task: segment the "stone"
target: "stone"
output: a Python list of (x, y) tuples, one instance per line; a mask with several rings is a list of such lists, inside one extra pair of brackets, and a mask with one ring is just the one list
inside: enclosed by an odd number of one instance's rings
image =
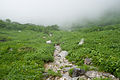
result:
[(3, 40), (0, 40), (0, 42), (4, 42), (8, 40), (5, 39), (1, 39)]
[(86, 72), (86, 71), (78, 68), (74, 68), (73, 70), (72, 77), (77, 77), (85, 74)]
[(82, 38), (78, 45), (82, 45), (84, 42), (84, 38)]
[(55, 77), (55, 79), (53, 80), (59, 80), (59, 77)]
[(60, 57), (62, 56), (58, 54), (57, 56)]
[(72, 64), (76, 63), (74, 62), (76, 61), (72, 61)]
[(58, 54), (61, 50), (61, 47), (60, 46), (55, 44), (56, 46), (55, 45), (56, 50), (54, 51), (58, 51)]
[(43, 37), (44, 40), (46, 37)]
[(79, 79), (77, 80), (88, 80), (90, 78), (86, 79), (88, 78), (84, 75), (83, 76), (79, 76)]
[(48, 73), (46, 72), (44, 73), (43, 74), (43, 75), (45, 79), (49, 77)]
[(47, 44), (51, 44), (52, 43), (51, 40), (46, 41)]
[(52, 37), (52, 34), (49, 34), (50, 37)]
[(111, 79), (115, 79), (117, 78), (113, 75), (109, 73), (102, 73), (102, 75), (106, 77), (110, 77)]
[(21, 32), (21, 30), (17, 31), (20, 32)]
[(84, 63), (85, 64), (90, 65), (91, 63), (91, 59), (89, 58), (85, 58)]
[(13, 48), (8, 49), (11, 51), (13, 51)]
[(61, 51), (59, 55), (63, 58), (65, 58), (68, 54), (68, 52), (66, 51)]
[(70, 80), (79, 80), (79, 77), (74, 77)]
[(110, 73), (102, 73), (103, 76), (108, 77), (110, 76)]
[(88, 71), (84, 74), (88, 77), (91, 78), (98, 78), (102, 77), (102, 73), (97, 71)]

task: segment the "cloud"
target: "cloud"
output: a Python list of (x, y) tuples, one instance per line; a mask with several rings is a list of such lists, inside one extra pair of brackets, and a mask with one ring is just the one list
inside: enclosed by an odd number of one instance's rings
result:
[(120, 0), (0, 0), (0, 19), (3, 19), (10, 18), (11, 20), (23, 23), (31, 23), (43, 25), (49, 25), (56, 24), (60, 25), (67, 24), (74, 22), (78, 20), (83, 20), (85, 18), (93, 19), (102, 16), (102, 14), (108, 10), (115, 9), (113, 8), (118, 8), (118, 6), (120, 2)]

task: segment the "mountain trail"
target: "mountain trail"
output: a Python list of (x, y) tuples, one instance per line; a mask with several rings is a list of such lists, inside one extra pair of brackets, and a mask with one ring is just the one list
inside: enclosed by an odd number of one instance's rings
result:
[[(50, 76), (45, 80), (93, 80), (93, 78), (99, 78), (103, 77), (101, 78), (106, 78), (110, 77), (111, 79), (112, 80), (120, 80), (117, 78), (115, 78), (115, 76), (110, 74), (110, 73), (99, 72), (97, 71), (91, 70), (93, 71), (88, 71), (84, 72), (84, 70), (77, 68), (77, 66), (68, 61), (65, 57), (69, 54), (68, 53), (67, 51), (62, 51), (61, 47), (59, 46), (61, 45), (55, 45), (54, 58), (54, 62), (46, 63), (45, 66), (45, 71), (47, 72), (49, 69), (55, 71), (53, 72), (57, 72), (59, 71), (61, 73), (62, 77), (56, 77)], [(72, 76), (73, 77), (69, 76), (69, 71), (68, 73), (69, 69), (71, 69), (74, 68), (72, 75)]]
[(75, 68), (76, 66), (69, 62), (65, 57), (67, 56), (68, 52), (66, 51), (62, 51), (60, 46), (58, 45), (55, 46), (54, 57), (54, 62), (45, 64), (46, 71), (45, 69), (46, 72), (47, 70), (51, 69), (55, 72), (61, 71), (60, 72), (62, 76), (61, 78), (57, 77), (56, 78), (50, 77), (45, 80), (72, 80), (72, 79), (69, 75), (68, 70), (72, 68)]

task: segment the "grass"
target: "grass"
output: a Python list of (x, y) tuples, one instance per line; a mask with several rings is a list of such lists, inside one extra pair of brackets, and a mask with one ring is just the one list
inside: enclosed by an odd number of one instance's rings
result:
[(48, 72), (48, 76), (50, 76), (57, 77), (55, 76), (60, 77), (62, 76), (60, 72), (59, 71), (57, 72), (52, 71), (54, 70), (49, 69)]
[[(42, 74), (44, 71), (44, 63), (53, 61), (54, 60), (53, 57), (54, 48), (53, 44), (46, 44), (45, 41), (50, 39), (49, 38), (48, 35), (46, 35), (42, 33), (29, 30), (22, 31), (21, 33), (17, 31), (13, 30), (10, 31), (6, 30), (0, 30), (0, 36), (4, 36), (2, 37), (0, 37), (0, 40), (4, 38), (7, 41), (2, 42), (1, 40), (0, 45), (0, 74), (0, 79), (16, 80), (27, 79), (33, 80), (33, 79), (37, 80), (42, 79), (43, 75)], [(47, 37), (46, 39), (41, 38), (44, 36), (48, 36)]]
[[(120, 58), (119, 60), (120, 54), (120, 39), (119, 41), (120, 35), (120, 29), (119, 25), (111, 25), (109, 29), (109, 26), (101, 27), (100, 26), (101, 30), (99, 31), (98, 32), (97, 27), (93, 28), (82, 29), (81, 31), (65, 32), (57, 32), (56, 34), (57, 42), (61, 43), (61, 46), (63, 50), (67, 50), (69, 53), (67, 57), (66, 57), (70, 62), (75, 61), (75, 64), (79, 66), (83, 65), (84, 63), (84, 59), (87, 58), (87, 57), (92, 59), (92, 65), (99, 68), (99, 72), (100, 71), (108, 72), (120, 78)], [(83, 45), (79, 46), (78, 44), (79, 42), (83, 37), (85, 40)], [(98, 28), (99, 30), (99, 27)], [(58, 35), (60, 36), (57, 36)]]
[(73, 77), (72, 76), (72, 75), (74, 68), (73, 68), (69, 69), (68, 73), (69, 71), (69, 76)]
[(112, 80), (109, 78), (95, 78), (92, 80)]
[[(0, 29), (0, 77), (1, 80), (14, 80), (25, 79), (34, 80), (32, 79), (38, 80), (43, 78), (44, 69), (44, 65), (45, 63), (54, 61), (53, 52), (54, 54), (54, 44), (56, 43), (60, 43), (63, 50), (65, 50), (69, 52), (68, 56), (66, 57), (70, 62), (74, 61), (76, 65), (77, 65), (88, 70), (88, 67), (84, 66), (81, 66), (82, 65), (84, 64), (84, 59), (88, 57), (92, 59), (93, 66), (98, 67), (100, 71), (109, 72), (120, 78), (120, 58), (119, 60), (120, 54), (120, 31), (119, 25), (112, 25), (112, 27), (106, 26), (98, 30), (99, 27), (90, 28), (86, 28), (76, 31), (68, 32), (70, 31), (52, 31), (50, 32), (54, 35), (51, 37), (49, 35), (42, 32), (30, 30), (20, 30), (23, 32), (18, 32), (18, 30), (14, 30)], [(78, 44), (79, 42), (83, 37), (85, 40), (84, 44), (80, 46)], [(52, 44), (46, 44), (47, 39), (48, 40), (52, 40)], [(45, 39), (42, 37), (46, 37)], [(70, 70), (71, 74), (72, 70)]]

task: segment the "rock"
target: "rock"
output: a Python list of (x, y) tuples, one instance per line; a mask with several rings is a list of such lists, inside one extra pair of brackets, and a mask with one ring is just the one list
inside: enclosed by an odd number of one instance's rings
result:
[(85, 80), (89, 80), (89, 78), (87, 79), (85, 75), (81, 76), (79, 76), (78, 80)]
[(98, 78), (102, 77), (102, 73), (97, 71), (88, 71), (84, 74), (88, 77), (91, 78)]
[(108, 77), (110, 76), (110, 73), (102, 73), (103, 76)]
[(76, 61), (72, 61), (72, 64), (76, 63), (74, 62)]
[(111, 73), (106, 73), (95, 71), (88, 71), (84, 74), (88, 77), (91, 78), (101, 78), (99, 77), (106, 78), (107, 77), (112, 79), (113, 80), (117, 80), (117, 78), (113, 75), (109, 74)]
[(84, 42), (84, 38), (82, 38), (78, 45), (82, 45)]
[(57, 54), (57, 57), (61, 57), (61, 55)]
[(7, 40), (0, 40), (0, 42), (5, 42)]
[(50, 39), (49, 41), (46, 41), (47, 44), (51, 44), (52, 43)]
[(90, 65), (91, 63), (91, 59), (89, 58), (85, 58), (84, 63), (85, 64)]
[(48, 73), (46, 72), (44, 73), (43, 74), (43, 75), (45, 79), (49, 77)]
[(53, 80), (59, 80), (59, 77), (55, 77), (55, 79)]
[(43, 37), (44, 40), (46, 37)]
[(105, 77), (109, 77), (114, 80), (117, 80), (115, 76), (109, 73), (103, 73), (101, 74)]
[(8, 49), (11, 51), (13, 51), (13, 48)]
[(17, 31), (20, 32), (21, 32), (21, 30)]
[(58, 54), (61, 50), (61, 47), (60, 46), (55, 44), (56, 46), (55, 47), (57, 52), (58, 50)]
[(86, 71), (78, 68), (74, 68), (73, 70), (72, 77), (77, 77), (85, 74)]
[(62, 53), (61, 51), (59, 55), (63, 58), (65, 58), (68, 54), (68, 52), (66, 51), (62, 51)]
[(63, 70), (63, 73), (66, 73), (67, 71), (68, 70)]
[[(70, 80), (79, 80), (79, 77), (74, 77)], [(81, 80), (81, 79), (80, 78), (80, 80)]]
[(74, 65), (72, 64), (67, 65), (71, 67)]
[(89, 77), (87, 80), (91, 80)]
[(53, 34), (49, 34), (50, 38), (52, 35)]

